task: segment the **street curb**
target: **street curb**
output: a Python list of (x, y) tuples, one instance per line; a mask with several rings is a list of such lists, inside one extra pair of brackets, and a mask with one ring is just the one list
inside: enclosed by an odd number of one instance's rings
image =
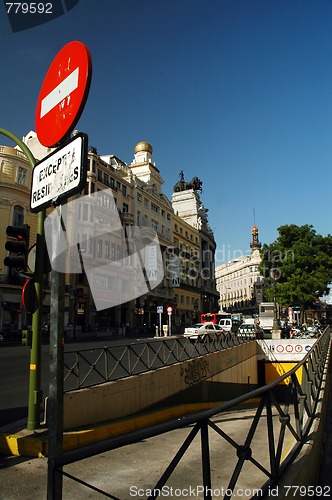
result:
[[(188, 414), (215, 407), (222, 402), (211, 402), (209, 403), (200, 403), (186, 404), (178, 406), (145, 413), (116, 420), (89, 428), (73, 430), (64, 432), (63, 437), (63, 450), (66, 451), (80, 447), (126, 433)], [(30, 431), (26, 429), (13, 433), (8, 433), (0, 434), (0, 454), (7, 456), (15, 455), (33, 457), (44, 457), (48, 455), (48, 433), (47, 429), (35, 431)]]

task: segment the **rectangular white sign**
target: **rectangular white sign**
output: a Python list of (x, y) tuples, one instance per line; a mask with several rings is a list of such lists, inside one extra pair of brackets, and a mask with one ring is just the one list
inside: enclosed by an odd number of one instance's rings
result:
[(38, 212), (51, 205), (58, 205), (72, 195), (81, 191), (85, 185), (86, 179), (87, 145), (87, 136), (84, 134), (77, 134), (63, 146), (53, 152), (35, 165), (32, 174), (32, 180), (30, 206), (32, 212)]
[(310, 350), (317, 339), (304, 339), (299, 338), (295, 339), (287, 339), (273, 340), (267, 339), (263, 341), (258, 341), (268, 357), (269, 360), (274, 362), (279, 361), (300, 361)]

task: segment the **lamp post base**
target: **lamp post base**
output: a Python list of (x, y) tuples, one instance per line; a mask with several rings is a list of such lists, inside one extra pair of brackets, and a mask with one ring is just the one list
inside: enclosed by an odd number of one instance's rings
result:
[(276, 340), (281, 339), (281, 330), (279, 329), (272, 329), (271, 331), (272, 335), (272, 339)]

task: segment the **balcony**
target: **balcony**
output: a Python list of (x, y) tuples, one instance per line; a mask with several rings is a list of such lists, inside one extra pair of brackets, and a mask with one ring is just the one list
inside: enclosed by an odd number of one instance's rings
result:
[(130, 225), (134, 224), (134, 215), (130, 213), (124, 212), (119, 212), (121, 222), (124, 224)]

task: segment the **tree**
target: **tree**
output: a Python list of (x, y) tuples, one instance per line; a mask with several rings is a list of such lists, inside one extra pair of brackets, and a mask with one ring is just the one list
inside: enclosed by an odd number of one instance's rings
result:
[(292, 224), (278, 227), (279, 236), (276, 241), (269, 245), (264, 244), (261, 253), (262, 259), (260, 267), (261, 274), (265, 279), (267, 300), (273, 300), (273, 274), (277, 281), (276, 291), (277, 303), (286, 306), (300, 305), (305, 309), (311, 309), (317, 299), (328, 292), (328, 285), (332, 280), (332, 235), (324, 237), (316, 233), (311, 225), (296, 226)]

